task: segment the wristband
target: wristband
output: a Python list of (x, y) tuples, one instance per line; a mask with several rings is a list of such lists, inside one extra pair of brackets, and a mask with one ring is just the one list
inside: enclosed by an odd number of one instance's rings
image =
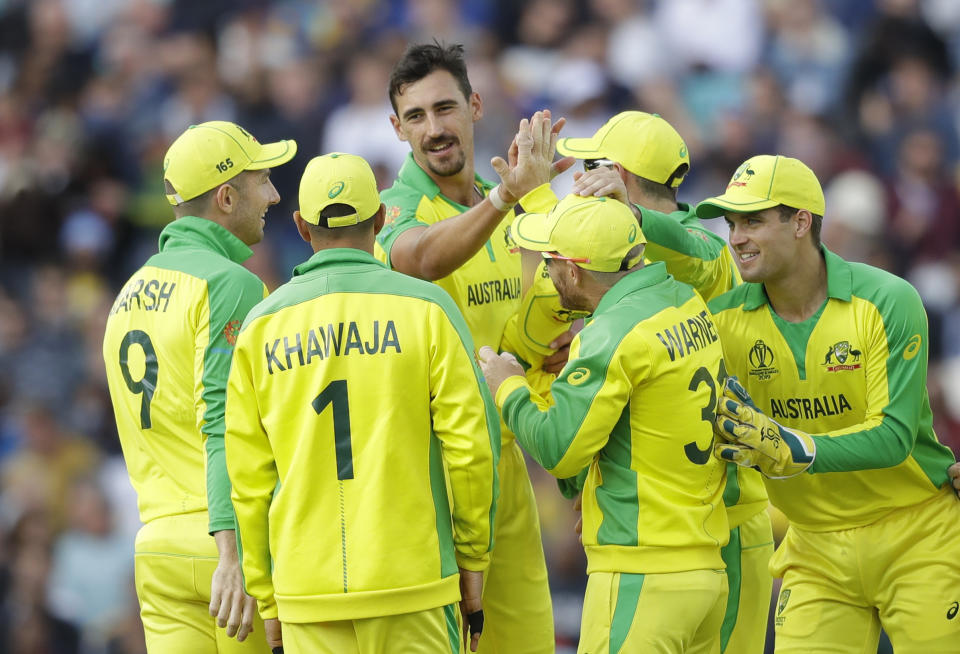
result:
[(500, 186), (499, 184), (492, 188), (487, 196), (493, 206), (499, 211), (506, 212), (512, 209), (516, 202), (510, 203), (505, 202), (500, 192)]

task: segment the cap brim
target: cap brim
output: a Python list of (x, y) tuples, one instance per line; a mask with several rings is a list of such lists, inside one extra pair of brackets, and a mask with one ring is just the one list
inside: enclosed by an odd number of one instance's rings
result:
[(696, 208), (696, 213), (699, 219), (708, 219), (722, 216), (730, 212), (737, 213), (751, 213), (779, 205), (778, 201), (739, 194), (735, 195), (725, 194), (720, 196), (703, 200)]
[(550, 227), (548, 223), (548, 213), (524, 213), (517, 217), (510, 226), (510, 235), (516, 245), (522, 248), (534, 251), (551, 251), (555, 249), (550, 240)]
[(557, 143), (557, 151), (564, 156), (572, 156), (578, 159), (595, 159), (604, 158), (607, 156), (599, 150), (599, 142), (593, 138), (560, 138)]
[(274, 167), (288, 162), (297, 154), (297, 143), (291, 139), (278, 142), (263, 144), (259, 156), (246, 167), (247, 170), (256, 170)]

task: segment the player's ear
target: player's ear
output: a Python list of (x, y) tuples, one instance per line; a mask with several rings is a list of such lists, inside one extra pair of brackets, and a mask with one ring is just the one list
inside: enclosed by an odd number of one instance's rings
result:
[(802, 209), (796, 212), (793, 217), (795, 233), (795, 238), (798, 239), (804, 238), (810, 230), (813, 220), (812, 214), (808, 210)]
[(311, 243), (309, 225), (302, 217), (298, 209), (293, 214), (293, 219), (297, 228), (298, 233), (305, 242)]
[(471, 110), (472, 119), (475, 122), (479, 121), (483, 115), (483, 106), (482, 99), (478, 92), (474, 91), (470, 96), (468, 100)]
[(395, 133), (400, 141), (407, 141), (407, 139), (403, 132), (401, 128), (401, 123), (398, 117), (394, 114), (390, 114), (389, 117), (390, 122), (394, 129)]

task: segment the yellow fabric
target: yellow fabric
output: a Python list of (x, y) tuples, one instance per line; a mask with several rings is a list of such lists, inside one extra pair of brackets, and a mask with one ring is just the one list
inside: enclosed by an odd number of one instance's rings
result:
[(353, 225), (371, 218), (379, 211), (380, 203), (375, 176), (368, 163), (359, 156), (341, 153), (331, 153), (312, 158), (305, 168), (299, 187), (299, 210), (302, 218), (313, 225), (320, 224), (320, 213), (331, 204), (342, 203), (352, 207), (357, 211), (348, 215), (326, 218), (324, 227), (335, 227)]
[(479, 649), (479, 654), (551, 654), (554, 650), (554, 628), (552, 607), (542, 546), (541, 533), (534, 493), (529, 479), (523, 454), (515, 441), (511, 441), (502, 451), (499, 467), (501, 490), (495, 524), (495, 543), (490, 566), (486, 575), (483, 595), (485, 618), (484, 630)]
[[(363, 619), (317, 623), (282, 623), (282, 637), (285, 654), (386, 654), (392, 652), (407, 654), (458, 654), (464, 651), (461, 638), (451, 642), (451, 626), (455, 627), (455, 634), (460, 635), (461, 616), (458, 606), (438, 607), (419, 612)], [(454, 626), (449, 623), (450, 617), (454, 620)]]
[[(257, 598), (264, 618), (277, 614), (284, 623), (365, 618), (426, 609), (451, 603), (459, 598), (457, 566), (482, 571), (489, 561), (495, 481), (495, 410), (486, 401), (466, 329), (452, 302), (433, 285), (385, 269), (367, 254), (345, 249), (320, 251), (306, 265), (330, 266), (325, 275), (295, 277), (252, 311), (238, 339), (227, 392), (226, 449), (248, 592)], [(342, 330), (339, 350), (330, 345), (332, 336)]]
[(259, 616), (255, 616), (254, 631), (241, 643), (234, 638), (228, 638), (224, 628), (218, 628), (214, 617), (208, 613), (212, 575), (217, 565), (217, 550), (213, 537), (206, 534), (206, 512), (157, 519), (142, 527), (138, 533), (135, 548), (135, 582), (149, 654), (264, 654), (270, 651), (266, 643), (263, 623)]
[[(740, 525), (738, 537), (740, 543), (738, 561), (732, 562), (726, 559), (729, 591), (726, 614), (734, 619), (733, 627), (723, 649), (724, 654), (739, 654), (760, 653), (764, 652), (773, 579), (769, 572), (769, 562), (774, 550), (771, 520), (765, 510), (755, 514)], [(739, 588), (736, 598), (732, 597), (738, 582)], [(735, 600), (737, 605), (731, 610), (731, 605)], [(739, 575), (739, 582), (735, 579), (734, 575)], [(724, 628), (728, 626), (725, 619)]]
[[(555, 252), (562, 256), (575, 259), (578, 266), (584, 269), (605, 272), (612, 272), (620, 270), (628, 251), (647, 242), (629, 206), (607, 197), (585, 197), (575, 194), (569, 194), (547, 213), (526, 213), (517, 217), (510, 228), (510, 236), (517, 245), (528, 250), (549, 253)], [(641, 260), (638, 254), (633, 261), (626, 262), (625, 269), (632, 267)]]
[[(133, 487), (137, 492), (141, 521), (148, 522), (161, 516), (200, 511), (206, 512), (205, 457), (200, 431), (206, 406), (202, 399), (203, 356), (209, 339), (209, 309), (206, 280), (179, 271), (145, 266), (127, 285), (155, 286), (156, 309), (140, 311), (114, 310), (108, 318), (103, 348), (108, 382), (124, 457)], [(123, 338), (134, 330), (146, 333), (162, 369), (149, 408), (152, 428), (143, 431), (141, 423), (142, 394), (129, 391), (117, 361)], [(134, 381), (145, 379), (145, 349), (138, 345), (127, 348), (129, 374)]]
[(758, 155), (747, 160), (736, 170), (722, 195), (704, 200), (697, 208), (697, 214), (702, 218), (713, 218), (729, 212), (749, 213), (780, 205), (798, 209), (805, 209), (816, 215), (823, 216), (825, 211), (824, 195), (820, 184), (812, 170), (798, 159), (777, 155)]
[[(674, 573), (634, 575), (606, 572), (590, 573), (584, 600), (582, 623), (578, 654), (720, 654), (720, 626), (723, 619), (727, 589), (726, 576), (722, 570), (695, 570)], [(625, 576), (637, 578), (642, 577), (642, 586), (633, 611), (627, 613), (634, 598), (628, 597), (621, 582)]]
[(291, 160), (297, 152), (297, 144), (291, 140), (262, 144), (240, 126), (226, 121), (211, 121), (196, 125), (192, 125), (171, 144), (164, 157), (164, 179), (171, 183), (175, 192), (166, 196), (171, 205), (178, 205), (222, 184), (243, 171), (275, 167)]
[(826, 533), (805, 531), (792, 525), (770, 563), (771, 574), (783, 579), (775, 616), (777, 652), (813, 654), (863, 654), (876, 652), (880, 623), (898, 654), (956, 654), (960, 640), (960, 594), (960, 558), (955, 527), (960, 523), (960, 503), (951, 489), (944, 489), (931, 499), (917, 506), (899, 509), (870, 525)]
[[(573, 156), (579, 159), (606, 159), (620, 163), (631, 173), (665, 185), (681, 164), (690, 164), (689, 153), (681, 136), (669, 123), (658, 115), (637, 111), (627, 111), (613, 116), (590, 138), (562, 138), (558, 140), (557, 149), (560, 154)], [(681, 175), (671, 181), (671, 187), (678, 187), (685, 176)]]
[[(879, 425), (889, 402), (887, 371), (887, 332), (877, 306), (866, 300), (852, 295), (849, 302), (829, 299), (806, 344), (803, 379), (788, 343), (775, 323), (768, 305), (746, 312), (739, 306), (713, 313), (724, 348), (724, 357), (729, 373), (738, 377), (760, 409), (783, 425), (813, 434), (837, 436)], [(896, 509), (923, 502), (936, 492), (914, 457), (909, 457), (897, 466), (832, 474), (806, 474), (765, 483), (772, 504), (782, 510), (792, 523), (807, 530), (845, 529), (871, 523)], [(825, 362), (824, 354), (846, 339), (856, 351), (842, 365), (835, 361)], [(860, 357), (860, 350), (877, 355)]]

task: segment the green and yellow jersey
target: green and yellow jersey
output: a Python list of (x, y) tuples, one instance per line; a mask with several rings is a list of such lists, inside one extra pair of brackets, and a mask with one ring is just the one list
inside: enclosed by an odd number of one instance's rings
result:
[(817, 313), (802, 323), (785, 322), (771, 309), (762, 284), (747, 283), (709, 303), (722, 338), (728, 371), (741, 380), (757, 404), (771, 419), (814, 435), (818, 454), (808, 473), (785, 480), (765, 481), (771, 500), (799, 528), (814, 531), (847, 529), (875, 522), (898, 508), (912, 506), (930, 498), (947, 482), (947, 468), (954, 460), (948, 448), (939, 443), (932, 428), (932, 415), (926, 390), (928, 334), (925, 310), (915, 289), (902, 279), (871, 266), (845, 261), (822, 247), (827, 273), (827, 300)]
[(295, 269), (293, 278), (250, 312), (238, 339), (227, 395), (227, 460), (231, 477), (246, 588), (259, 602), (261, 614), (288, 622), (321, 622), (408, 613), (449, 604), (459, 599), (458, 567), (482, 571), (488, 564), (498, 488), (496, 470), (500, 448), (498, 415), (474, 359), (472, 338), (452, 299), (436, 285), (388, 270), (369, 253), (351, 249), (321, 250)]
[(225, 391), (235, 340), (246, 313), (267, 295), (262, 281), (240, 265), (253, 251), (229, 231), (207, 219), (185, 216), (169, 224), (161, 233), (158, 251), (126, 283), (112, 306), (107, 321), (103, 348), (108, 384), (125, 461), (138, 499), (141, 520), (145, 523), (160, 517), (209, 510), (209, 532), (235, 528), (223, 447)]
[(712, 455), (714, 413), (723, 365), (718, 333), (701, 297), (692, 288), (671, 278), (661, 262), (625, 276), (604, 295), (589, 324), (576, 336), (571, 346), (570, 360), (551, 387), (554, 405), (548, 407), (521, 376), (507, 378), (498, 390), (496, 400), (506, 422), (528, 453), (555, 476), (569, 478), (589, 466), (583, 490), (583, 542), (588, 558), (588, 572), (658, 573), (724, 568), (719, 549), (729, 540), (729, 528), (722, 502), (725, 466)]
[(678, 202), (679, 211), (666, 214), (637, 205), (642, 214), (642, 229), (648, 241), (644, 255), (651, 261), (664, 261), (667, 267), (667, 271), (677, 279), (692, 286), (708, 301), (740, 284), (742, 279), (724, 239), (704, 227), (695, 212), (695, 207)]
[[(483, 248), (455, 271), (436, 282), (450, 294), (463, 314), (477, 347), (488, 345), (498, 350), (506, 323), (519, 309), (522, 293), (521, 254), (507, 235), (507, 228), (515, 218), (513, 210), (505, 216)], [(386, 224), (377, 238), (389, 266), (390, 250), (397, 237), (409, 228), (425, 227), (468, 211), (469, 207), (457, 203), (442, 195), (438, 186), (417, 164), (411, 154), (403, 165), (393, 186), (381, 192), (381, 200), (386, 206)], [(522, 203), (526, 210), (549, 210), (557, 201), (548, 185), (543, 185), (523, 198)], [(477, 175), (474, 181), (485, 197), (494, 184)]]

